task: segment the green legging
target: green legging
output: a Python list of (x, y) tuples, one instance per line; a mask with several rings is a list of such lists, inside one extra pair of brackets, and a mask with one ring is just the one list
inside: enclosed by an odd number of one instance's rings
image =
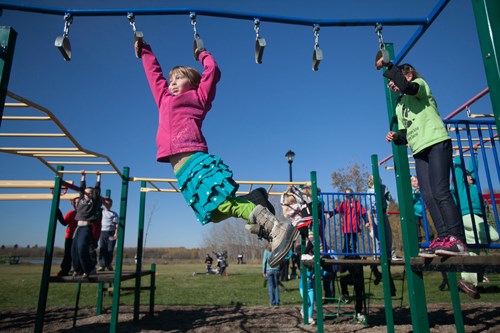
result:
[(223, 203), (219, 205), (212, 215), (211, 221), (216, 223), (224, 220), (231, 217), (242, 218), (248, 222), (251, 213), (255, 207), (255, 204), (245, 199), (239, 197), (235, 197), (226, 199)]

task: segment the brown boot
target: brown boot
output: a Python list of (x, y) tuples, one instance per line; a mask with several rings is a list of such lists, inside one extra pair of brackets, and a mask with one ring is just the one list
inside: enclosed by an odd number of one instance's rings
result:
[(276, 218), (265, 206), (257, 205), (250, 215), (250, 220), (251, 224), (256, 224), (263, 227), (264, 231), (269, 233), (269, 237), (271, 242), (271, 254), (268, 262), (271, 267), (275, 267), (279, 265), (282, 260), (287, 256), (293, 245), (293, 243), (298, 235), (299, 231), (287, 222), (279, 222)]

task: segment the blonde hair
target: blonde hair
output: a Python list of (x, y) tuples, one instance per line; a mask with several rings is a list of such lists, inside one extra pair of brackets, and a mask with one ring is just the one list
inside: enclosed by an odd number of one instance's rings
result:
[(286, 195), (285, 200), (285, 204), (289, 205), (294, 204), (296, 204), (297, 203), (296, 198), (292, 195), (288, 194), (290, 195)]
[(200, 83), (202, 76), (200, 72), (194, 68), (187, 66), (174, 66), (169, 73), (169, 78), (178, 73), (184, 75), (189, 81), (191, 85), (194, 89), (197, 89)]
[[(368, 179), (367, 183), (368, 187), (373, 187), (374, 185), (374, 178), (373, 174), (370, 174), (368, 178)], [(380, 183), (382, 183), (382, 180), (379, 176)]]
[(295, 211), (294, 209), (289, 206), (292, 205), (293, 205), (297, 203), (297, 202), (296, 198), (292, 195), (290, 194), (285, 195), (284, 204), (282, 207), (284, 216), (287, 217), (292, 216)]

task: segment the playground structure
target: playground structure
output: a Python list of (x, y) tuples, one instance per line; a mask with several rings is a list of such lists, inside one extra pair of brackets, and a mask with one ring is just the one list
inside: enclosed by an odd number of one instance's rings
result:
[[(472, 271), (498, 272), (500, 264), (493, 259), (485, 257), (482, 262), (468, 258), (451, 258), (443, 264), (433, 260), (429, 263), (416, 258), (417, 245), (415, 235), (403, 225), (403, 241), (405, 248), (405, 264), (409, 288), (414, 291), (410, 301), (414, 332), (425, 332), (430, 329), (425, 314), (426, 305), (423, 291), (422, 270), (440, 270), (454, 272), (466, 269)], [(385, 48), (395, 63), (399, 63), (406, 55), (449, 2), (449, 0), (439, 2), (428, 18), (422, 19), (392, 21), (388, 20), (360, 21), (348, 21), (342, 20), (320, 21), (284, 18), (261, 15), (206, 11), (197, 9), (167, 10), (156, 10), (151, 12), (164, 15), (192, 14), (254, 20), (259, 17), (260, 22), (272, 22), (314, 26), (315, 44), (313, 54), (313, 70), (317, 70), (323, 56), (319, 46), (318, 37), (319, 27), (340, 26), (373, 26), (377, 24), (390, 25), (418, 25), (419, 29), (398, 56), (394, 57), (392, 44), (385, 44)], [(499, 125), (500, 117), (498, 62), (498, 51), (494, 47), (487, 26), (492, 27), (493, 34), (498, 38), (498, 24), (487, 15), (500, 12), (498, 4), (491, 1), (487, 4), (474, 2), (474, 8), (482, 48), (488, 50), (488, 58), (496, 61), (485, 61), (486, 70), (496, 129), (492, 127), (487, 131), (496, 131)], [(141, 181), (141, 215), (144, 216), (145, 193), (153, 191), (162, 192), (178, 192), (175, 180), (163, 179), (138, 178), (130, 177), (128, 167), (121, 172), (116, 167), (112, 167), (122, 180), (122, 186), (119, 235), (117, 251), (117, 263), (114, 281), (116, 290), (120, 288), (121, 266), (120, 246), (123, 246), (128, 185), (129, 181)], [(400, 203), (402, 221), (411, 223), (414, 217), (411, 205), (409, 179), (409, 163), (406, 148), (393, 146), (397, 183), (398, 202)], [(89, 10), (60, 10), (1, 3), (0, 7), (4, 9), (22, 10), (57, 15), (69, 13), (74, 16), (83, 15), (125, 15), (132, 12), (136, 15), (146, 15), (151, 11), (128, 9), (98, 12)], [(60, 197), (54, 194), (50, 222), (46, 259), (42, 281), (42, 290), (39, 302), (39, 317), (37, 321), (36, 331), (43, 330), (43, 313), (45, 306), (42, 294), (48, 292), (48, 278), (50, 271), (46, 271), (45, 265), (50, 268), (55, 216)], [(248, 191), (242, 191), (241, 194), (250, 192), (254, 185), (268, 185), (268, 192), (273, 195), (281, 192), (275, 189), (280, 185), (286, 186), (290, 182), (241, 182), (249, 187)], [(71, 172), (61, 166), (52, 170), (57, 174), (53, 188), (54, 193), (59, 193), (63, 187), (71, 188), (70, 183), (62, 181), (62, 174)], [(116, 331), (119, 299), (119, 293), (114, 293), (111, 331)], [(69, 23), (65, 28), (62, 40), (58, 47), (62, 47), (66, 54), (65, 58), (71, 58), (68, 33)], [(459, 301), (456, 293), (452, 293), (458, 332), (463, 329), (459, 308)], [(391, 124), (396, 97), (386, 89), (388, 104), (388, 116)], [(382, 247), (381, 257), (382, 271), (385, 282), (388, 277), (387, 256)], [(261, 62), (264, 43), (257, 31), (256, 63), (258, 57)], [(390, 300), (386, 298), (386, 308), (388, 331), (391, 331), (392, 320)], [(375, 188), (378, 188), (378, 162), (376, 157), (372, 157), (372, 167), (376, 182)], [(319, 271), (319, 242), (315, 241), (315, 269)], [(317, 195), (316, 175), (312, 172), (311, 179), (314, 199)], [(16, 154), (32, 154), (33, 157), (40, 158), (33, 150), (16, 150)], [(470, 147), (479, 142), (481, 148), (485, 148), (484, 141), (471, 142), (472, 138), (470, 134), (466, 139)], [(141, 230), (144, 221), (139, 220), (139, 229), (138, 250), (142, 245)], [(492, 145), (491, 151), (496, 151), (497, 142), (494, 133), (490, 141)], [(456, 289), (456, 279), (450, 274), (450, 289)], [(7, 43), (6, 54), (13, 54), (13, 43)], [(3, 69), (2, 81), (8, 80), (8, 70)], [(319, 232), (317, 219), (314, 224), (314, 232), (317, 238)], [(317, 279), (316, 284), (317, 296), (321, 296), (321, 288)], [(318, 303), (318, 319), (322, 317), (322, 308)], [(199, 47), (201, 41), (196, 38), (197, 32), (195, 28), (195, 44)], [(322, 332), (322, 319), (318, 321), (318, 331)], [(157, 183), (167, 183), (171, 188), (163, 188)], [(381, 228), (381, 241), (384, 245), (383, 227)], [(376, 195), (377, 205), (381, 203), (380, 195)], [(54, 169), (51, 163), (41, 162)], [(451, 123), (457, 130), (459, 123)], [(140, 277), (136, 286), (140, 290)], [(456, 145), (461, 146), (460, 137)], [(44, 150), (42, 154), (51, 154)], [(495, 206), (494, 196), (491, 197)], [(498, 165), (498, 155), (495, 163)], [(142, 258), (141, 252), (137, 258)], [(317, 211), (312, 216), (317, 216)], [(65, 163), (54, 163), (60, 165)]]

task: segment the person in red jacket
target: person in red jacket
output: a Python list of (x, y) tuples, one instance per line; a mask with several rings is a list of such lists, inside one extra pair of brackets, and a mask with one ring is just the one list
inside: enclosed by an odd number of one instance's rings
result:
[(77, 226), (76, 214), (76, 210), (78, 203), (80, 199), (78, 197), (70, 201), (74, 209), (70, 211), (63, 217), (60, 209), (58, 212), (58, 219), (61, 224), (66, 227), (65, 239), (64, 248), (64, 255), (63, 259), (61, 263), (61, 270), (57, 274), (57, 276), (64, 276), (68, 275), (72, 267), (71, 246), (72, 248), (73, 236), (74, 232)]
[(361, 230), (361, 217), (366, 223), (367, 218), (365, 209), (352, 193), (352, 189), (346, 189), (346, 199), (335, 208), (335, 213), (342, 214), (342, 231), (344, 240), (343, 251), (347, 255), (357, 253), (358, 232)]

